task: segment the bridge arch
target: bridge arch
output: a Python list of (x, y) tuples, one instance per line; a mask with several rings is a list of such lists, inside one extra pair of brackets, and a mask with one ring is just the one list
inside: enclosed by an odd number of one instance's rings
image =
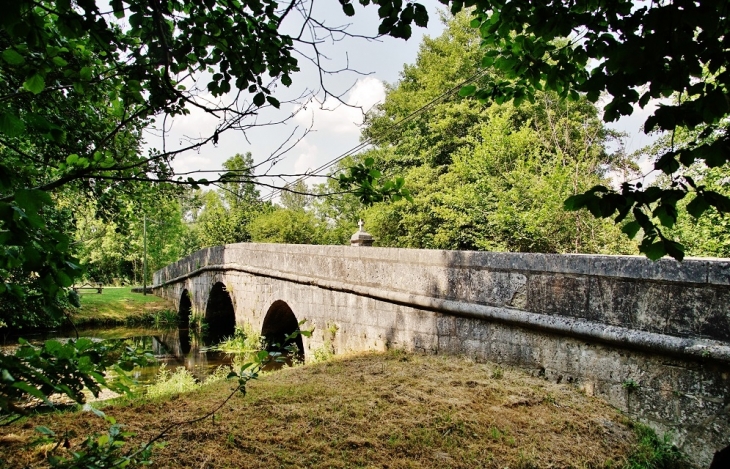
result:
[[(261, 335), (266, 338), (267, 347), (271, 344), (278, 344), (283, 345), (285, 340), (285, 336), (291, 334), (299, 329), (299, 324), (297, 319), (292, 310), (287, 303), (281, 300), (276, 300), (269, 308), (265, 316), (262, 327)], [(298, 348), (299, 352), (297, 358), (304, 360), (304, 349), (302, 337), (300, 334), (294, 341)]]
[(235, 317), (235, 311), (231, 297), (225, 286), (222, 282), (217, 282), (211, 288), (206, 307), (205, 316), (206, 323), (208, 327), (207, 334), (208, 344), (215, 344), (227, 337), (231, 337), (234, 335), (236, 322)]
[(189, 328), (191, 313), (192, 315), (192, 305), (191, 296), (188, 290), (184, 289), (180, 298), (178, 312), (178, 333), (180, 341), (180, 351), (185, 355), (189, 353), (191, 349), (191, 344)]
[(182, 293), (179, 301), (178, 316), (178, 322), (181, 327), (187, 328), (189, 323), (192, 310), (192, 304), (189, 291), (185, 288)]

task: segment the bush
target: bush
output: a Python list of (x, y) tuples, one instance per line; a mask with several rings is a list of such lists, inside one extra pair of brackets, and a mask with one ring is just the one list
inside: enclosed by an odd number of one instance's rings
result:
[(671, 441), (671, 434), (667, 433), (661, 438), (658, 437), (654, 430), (647, 426), (639, 423), (634, 423), (633, 426), (638, 438), (638, 443), (636, 448), (629, 458), (626, 467), (628, 469), (680, 469), (686, 467), (686, 460), (683, 454), (679, 450)]

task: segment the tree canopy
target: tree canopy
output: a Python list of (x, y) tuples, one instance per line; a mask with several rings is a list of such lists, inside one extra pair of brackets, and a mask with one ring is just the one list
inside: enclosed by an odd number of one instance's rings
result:
[[(280, 108), (276, 85), (290, 86), (303, 58), (321, 67), (319, 38), (327, 35), (348, 36), (347, 29), (329, 27), (310, 14), (311, 1), (223, 0), (190, 1), (110, 0), (109, 5), (87, 0), (20, 0), (4, 4), (0, 33), (0, 295), (21, 299), (35, 295), (49, 309), (82, 269), (70, 254), (72, 213), (57, 204), (63, 190), (82, 195), (97, 215), (113, 212), (137, 187), (133, 182), (167, 182), (171, 184), (251, 183), (252, 169), (237, 166), (213, 181), (176, 177), (170, 166), (176, 155), (218, 142), (224, 132), (257, 126), (262, 108)], [(727, 2), (717, 0), (653, 2), (574, 0), (542, 3), (525, 0), (442, 1), (455, 13), (468, 8), (469, 26), (479, 32), (466, 47), (474, 65), (455, 69), (437, 78), (445, 81), (467, 69), (476, 71), (474, 79), (461, 88), (461, 96), (482, 104), (512, 104), (517, 121), (553, 96), (576, 104), (559, 103), (552, 107), (558, 114), (606, 99), (601, 118), (607, 123), (660, 100), (644, 126), (644, 131), (691, 132), (692, 140), (673, 140), (656, 158), (655, 167), (666, 174), (667, 184), (650, 187), (629, 180), (614, 190), (605, 180), (567, 196), (566, 209), (586, 208), (596, 217), (612, 217), (630, 237), (643, 232), (639, 249), (652, 259), (668, 254), (681, 260), (685, 248), (669, 236), (682, 209), (697, 217), (712, 207), (719, 213), (730, 211), (730, 200), (715, 185), (699, 183), (690, 167), (697, 161), (711, 169), (726, 166), (729, 156), (730, 29)], [(440, 138), (399, 140), (399, 149), (383, 162), (405, 168), (404, 164), (436, 168), (459, 162), (455, 149), (469, 140), (470, 119), (485, 111), (467, 108), (466, 101), (442, 116), (438, 125), (422, 135)], [(193, 108), (220, 117), (216, 128), (178, 148), (168, 148), (163, 137), (160, 149), (143, 149), (143, 129), (165, 129), (165, 119), (188, 114)], [(423, 4), (396, 0), (359, 0), (363, 6), (376, 5), (380, 21), (379, 33), (408, 39), (414, 26), (426, 26), (429, 17)], [(344, 173), (340, 182), (368, 203), (409, 196), (402, 179), (379, 183), (381, 175), (365, 158)], [(352, 0), (339, 0), (345, 15), (356, 14)], [(427, 94), (415, 93), (403, 107), (429, 100)], [(369, 129), (375, 132), (386, 120), (372, 120)], [(203, 89), (185, 87), (188, 81), (203, 83)], [(219, 100), (213, 103), (200, 97), (203, 91)], [(479, 171), (466, 165), (465, 171), (475, 178)]]
[[(609, 123), (658, 101), (656, 108), (644, 122), (644, 132), (663, 131), (673, 134), (682, 129), (698, 130), (694, 139), (681, 146), (672, 144), (656, 159), (654, 167), (672, 180), (667, 187), (644, 187), (641, 182), (624, 182), (618, 190), (605, 185), (597, 185), (566, 200), (565, 209), (572, 210), (586, 208), (596, 217), (612, 217), (631, 238), (643, 230), (640, 251), (654, 260), (667, 255), (682, 260), (685, 248), (664, 234), (677, 222), (679, 201), (690, 195), (690, 203), (680, 204), (696, 219), (711, 207), (720, 213), (730, 212), (730, 198), (697, 182), (686, 171), (694, 162), (701, 162), (710, 168), (722, 167), (730, 158), (730, 136), (728, 130), (730, 110), (730, 6), (723, 0), (693, 0), (637, 2), (630, 0), (604, 2), (581, 0), (538, 2), (527, 0), (441, 0), (454, 14), (467, 8), (472, 14), (471, 26), (479, 31), (482, 49), (479, 65), (501, 71), (485, 82), (469, 84), (460, 89), (462, 96), (471, 96), (483, 103), (533, 102), (541, 91), (552, 91), (564, 99), (578, 100), (582, 95), (595, 104), (604, 98), (603, 120)], [(377, 0), (381, 17), (385, 17), (383, 32), (394, 17), (412, 17), (418, 7), (395, 0)], [(347, 6), (351, 0), (340, 0)]]
[(553, 91), (563, 98), (576, 100), (582, 95), (592, 102), (607, 99), (603, 112), (603, 121), (610, 122), (660, 99), (659, 104), (644, 124), (644, 132), (665, 131), (673, 134), (682, 129), (698, 130), (694, 139), (681, 146), (672, 144), (655, 160), (655, 166), (672, 180), (667, 187), (644, 188), (640, 182), (623, 184), (618, 191), (601, 184), (566, 200), (567, 209), (587, 208), (598, 217), (614, 217), (616, 224), (626, 220), (622, 230), (632, 237), (641, 229), (644, 235), (639, 249), (653, 260), (667, 254), (680, 260), (684, 254), (684, 247), (665, 235), (663, 230), (672, 228), (677, 221), (679, 201), (692, 193), (692, 200), (684, 207), (697, 218), (712, 206), (720, 213), (730, 212), (730, 199), (704, 185), (696, 183), (686, 169), (699, 160), (711, 169), (725, 165), (730, 157), (730, 136), (727, 129), (730, 112), (730, 5), (723, 0), (634, 2), (629, 0), (606, 2), (584, 0), (543, 3), (526, 0), (469, 0), (449, 2), (453, 12), (473, 6), (472, 26), (478, 28), (484, 52), (480, 65), (498, 69), (503, 73), (484, 84), (465, 86), (462, 95), (473, 96), (481, 102), (534, 101), (540, 90)]
[[(80, 196), (79, 205), (94, 202), (89, 210), (101, 214), (121, 205), (114, 200), (137, 189), (133, 182), (164, 182), (196, 186), (210, 181), (175, 177), (170, 164), (176, 155), (218, 142), (223, 132), (276, 123), (258, 120), (262, 108), (279, 108), (282, 104), (274, 95), (274, 85), (290, 86), (302, 57), (319, 65), (318, 34), (348, 34), (343, 28), (331, 28), (309, 15), (309, 5), (299, 0), (286, 2), (222, 0), (188, 1), (111, 0), (108, 4), (86, 0), (21, 0), (4, 4), (0, 25), (0, 270), (0, 295), (19, 301), (35, 295), (47, 311), (59, 316), (58, 300), (82, 270), (70, 251), (69, 213), (60, 214), (57, 205), (60, 192), (72, 191)], [(164, 139), (166, 118), (189, 114), (194, 108), (219, 117), (217, 128), (177, 149), (168, 149)], [(224, 185), (251, 183), (251, 168), (234, 167), (216, 180)], [(156, 129), (163, 133), (162, 148), (143, 150), (142, 129)], [(414, 20), (405, 17), (389, 23), (386, 28), (395, 35)], [(185, 87), (188, 82), (202, 81), (204, 90), (219, 101), (214, 103), (200, 96), (203, 90)], [(416, 22), (426, 24), (420, 8)]]
[[(481, 70), (475, 58), (482, 52), (477, 31), (470, 27), (469, 15), (461, 14), (448, 20), (446, 29), (440, 37), (424, 39), (415, 64), (404, 67), (401, 80), (388, 88), (385, 100), (368, 119), (363, 134), (378, 140), (377, 147), (360, 158), (370, 158), (387, 173), (402, 175), (411, 189), (412, 203), (404, 201), (378, 203), (364, 212), (367, 227), (380, 245), (425, 248), (535, 252), (632, 253), (634, 249), (631, 242), (622, 242), (619, 230), (585, 212), (570, 213), (561, 210), (564, 199), (600, 183), (607, 183), (606, 174), (626, 163), (620, 156), (607, 150), (607, 144), (616, 136), (599, 121), (597, 108), (584, 98), (573, 102), (560, 100), (555, 92), (538, 92), (534, 103), (527, 102), (518, 107), (511, 104), (481, 103), (454, 93), (443, 97), (444, 90), (457, 89), (465, 80), (482, 85), (502, 75), (499, 70)], [(395, 133), (386, 131), (428, 103), (428, 110), (407, 120)]]

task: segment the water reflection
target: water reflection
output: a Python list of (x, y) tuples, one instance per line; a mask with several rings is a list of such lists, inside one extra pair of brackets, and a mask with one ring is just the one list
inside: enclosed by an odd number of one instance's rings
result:
[[(80, 330), (79, 337), (86, 337), (96, 340), (107, 340), (111, 342), (122, 342), (128, 346), (150, 351), (158, 362), (150, 366), (135, 369), (131, 374), (139, 383), (145, 385), (153, 383), (160, 367), (164, 363), (167, 368), (173, 370), (180, 366), (184, 366), (199, 380), (203, 380), (221, 365), (232, 365), (236, 354), (226, 353), (211, 349), (215, 339), (200, 336), (186, 328), (171, 328), (166, 330), (143, 328), (117, 327)], [(75, 338), (75, 332), (58, 331), (46, 331), (33, 334), (24, 334), (23, 338), (36, 345), (41, 345), (45, 341), (51, 339), (63, 341)], [(17, 344), (17, 338), (11, 339), (6, 337), (3, 346), (5, 353), (12, 353)]]
[(182, 366), (192, 373), (195, 378), (201, 381), (214, 372), (219, 366), (232, 364), (236, 354), (222, 352), (209, 348), (217, 342), (212, 339), (202, 338), (187, 328), (179, 328), (165, 331), (156, 331), (155, 335), (150, 336), (151, 341), (150, 348), (158, 361), (156, 365), (139, 370), (135, 378), (142, 383), (147, 384), (153, 382), (159, 368), (164, 363), (169, 370)]

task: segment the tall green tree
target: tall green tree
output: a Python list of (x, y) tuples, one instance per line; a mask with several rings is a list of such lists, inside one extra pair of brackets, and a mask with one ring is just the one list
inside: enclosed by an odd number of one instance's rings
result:
[(250, 227), (252, 237), (252, 241), (266, 243), (305, 244), (321, 244), (322, 235), (320, 225), (312, 212), (299, 209), (292, 209), (280, 207), (274, 207), (270, 212), (264, 213), (252, 220)]
[[(4, 3), (0, 25), (0, 301), (23, 301), (27, 294), (38, 298), (46, 312), (60, 319), (63, 310), (55, 305), (66, 295), (65, 290), (83, 271), (70, 253), (71, 233), (57, 222), (54, 194), (69, 188), (93, 195), (101, 206), (113, 207), (115, 191), (134, 187), (130, 182), (169, 182), (175, 184), (205, 185), (208, 181), (176, 178), (169, 164), (178, 154), (218, 142), (226, 131), (253, 127), (262, 107), (280, 108), (280, 101), (272, 93), (275, 81), (288, 88), (299, 67), (295, 51), (317, 58), (316, 32), (339, 32), (306, 13), (299, 0), (281, 3), (272, 0), (239, 2), (226, 0), (151, 2), (147, 0), (110, 0), (105, 7), (104, 2), (55, 0), (20, 0)], [(184, 148), (141, 150), (141, 131), (158, 120), (189, 114), (192, 107), (223, 117), (215, 129)], [(425, 9), (419, 8), (417, 16), (389, 19), (380, 32), (400, 37), (413, 21), (425, 25)], [(233, 89), (235, 98), (223, 106), (199, 99), (199, 87), (186, 89), (183, 80), (203, 80), (205, 91), (222, 100)], [(288, 26), (287, 31), (300, 31), (299, 36), (285, 33), (284, 21), (298, 22), (301, 28)], [(227, 184), (235, 182), (228, 174), (215, 181)], [(346, 14), (354, 13), (351, 5), (343, 7)]]
[(100, 216), (96, 209), (96, 200), (79, 200), (78, 196), (65, 200), (64, 204), (75, 208), (76, 227), (73, 246), (75, 254), (86, 269), (85, 275), (86, 279), (106, 283), (125, 281), (137, 284), (142, 284), (144, 255), (145, 231), (147, 248), (147, 282), (151, 282), (152, 272), (178, 259), (186, 254), (184, 241), (189, 235), (190, 228), (184, 219), (182, 201), (183, 196), (176, 187), (138, 184), (134, 196), (118, 200), (113, 216)]
[(253, 159), (251, 153), (233, 155), (222, 164), (227, 171), (223, 178), (223, 182), (219, 186), (219, 190), (206, 191), (202, 197), (202, 205), (199, 212), (191, 215), (199, 247), (250, 241), (251, 237), (249, 226), (252, 220), (260, 214), (269, 210), (269, 205), (261, 201), (259, 192), (256, 186), (253, 173)]
[[(562, 212), (564, 199), (605, 181), (605, 176), (617, 163), (617, 157), (606, 150), (606, 143), (615, 136), (602, 125), (595, 106), (583, 99), (575, 102), (563, 102), (553, 93), (538, 93), (535, 102), (516, 107), (509, 104), (484, 104), (449, 92), (468, 79), (483, 84), (501, 75), (499, 70), (481, 70), (474, 61), (482, 53), (478, 35), (471, 26), (469, 15), (461, 14), (449, 20), (447, 28), (440, 37), (424, 40), (415, 64), (404, 68), (401, 81), (388, 88), (386, 99), (368, 119), (364, 134), (380, 144), (368, 154), (391, 176), (401, 173), (408, 182), (414, 202), (379, 203), (364, 212), (368, 228), (381, 245), (449, 249), (481, 249), (549, 252), (633, 252), (630, 243), (616, 242), (620, 234), (611, 224), (595, 220), (588, 214)], [(412, 117), (424, 105), (430, 106), (427, 112)], [(397, 124), (397, 132), (390, 131)]]
[(299, 180), (295, 182), (284, 186), (280, 194), (280, 203), (284, 208), (294, 210), (304, 210), (310, 206), (312, 199), (309, 188), (303, 180)]
[(248, 210), (259, 203), (260, 193), (255, 183), (254, 166), (254, 162), (251, 152), (244, 154), (237, 154), (227, 159), (222, 165), (229, 173), (224, 174), (223, 181), (220, 185), (223, 198), (230, 210)]
[[(665, 231), (676, 223), (680, 207), (684, 206), (694, 217), (699, 217), (711, 206), (721, 213), (730, 212), (730, 198), (705, 186), (701, 188), (684, 170), (699, 160), (710, 168), (722, 167), (730, 162), (730, 135), (725, 124), (730, 114), (730, 6), (723, 0), (678, 1), (638, 4), (630, 0), (599, 2), (584, 0), (543, 3), (526, 0), (470, 0), (450, 2), (453, 12), (473, 6), (472, 26), (479, 31), (483, 52), (480, 65), (498, 68), (503, 74), (482, 84), (466, 86), (461, 92), (483, 102), (534, 101), (542, 90), (556, 92), (561, 98), (576, 100), (583, 96), (595, 103), (604, 96), (608, 99), (603, 111), (603, 121), (610, 122), (647, 106), (651, 101), (674, 96), (673, 102), (664, 101), (650, 114), (643, 126), (645, 132), (660, 131), (675, 133), (681, 129), (698, 130), (696, 138), (681, 148), (672, 145), (656, 158), (654, 167), (668, 176), (672, 183), (666, 188), (647, 188), (639, 183), (623, 183), (618, 191), (602, 184), (566, 200), (566, 209), (586, 208), (597, 217), (612, 217), (616, 223), (624, 223), (623, 231), (632, 236), (639, 229), (644, 233), (639, 250), (654, 260), (667, 254), (681, 260), (685, 247), (666, 236)], [(693, 203), (678, 205), (689, 193), (694, 195)], [(568, 44), (561, 42), (562, 38), (571, 38)]]

